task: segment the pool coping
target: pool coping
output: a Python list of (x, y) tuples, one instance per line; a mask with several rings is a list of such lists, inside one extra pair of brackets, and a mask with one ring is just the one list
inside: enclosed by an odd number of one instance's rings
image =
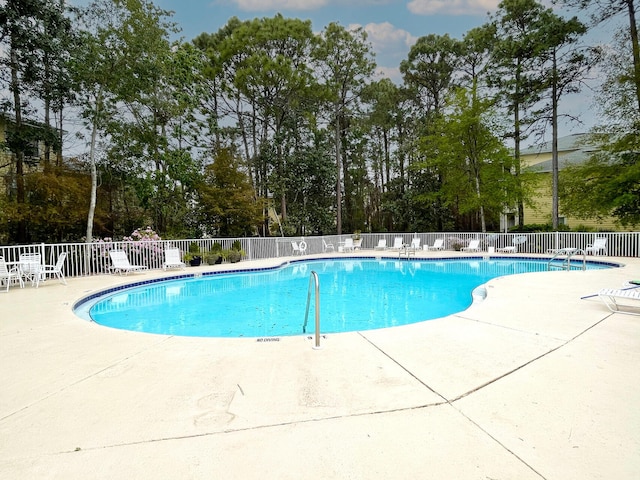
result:
[[(487, 282), (487, 299), (458, 314), (415, 325), (359, 333), (331, 334), (318, 352), (307, 339), (283, 337), (277, 342), (261, 342), (251, 339), (183, 338), (112, 330), (76, 318), (70, 308), (79, 298), (130, 279), (170, 276), (177, 272), (152, 272), (122, 277), (110, 275), (68, 280), (68, 287), (53, 281), (0, 295), (0, 369), (4, 391), (0, 398), (0, 477), (14, 478), (87, 478), (252, 478), (268, 474), (274, 478), (424, 478), (425, 471), (433, 478), (636, 478), (640, 472), (640, 418), (634, 406), (640, 399), (640, 324), (637, 317), (610, 313), (598, 299), (581, 300), (582, 296), (636, 277), (640, 260), (622, 258), (623, 268), (585, 272), (559, 272), (511, 275)], [(257, 268), (268, 267), (272, 262), (251, 262)]]

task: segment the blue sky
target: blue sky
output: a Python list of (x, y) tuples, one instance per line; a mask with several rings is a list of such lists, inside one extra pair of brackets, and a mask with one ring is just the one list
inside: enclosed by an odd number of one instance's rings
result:
[(397, 70), (401, 61), (405, 59), (412, 44), (422, 35), (447, 33), (453, 37), (461, 38), (467, 30), (487, 22), (489, 10), (494, 12), (500, 0), (286, 0), (154, 0), (156, 6), (174, 12), (173, 19), (180, 27), (185, 40), (190, 40), (202, 32), (212, 33), (224, 26), (231, 17), (235, 16), (242, 20), (252, 19), (258, 17), (271, 17), (278, 13), (288, 17), (312, 20), (313, 30), (319, 32), (329, 23), (336, 22), (346, 27), (353, 25), (364, 27), (372, 44), (381, 73), (399, 81)]
[[(411, 46), (419, 37), (430, 34), (448, 34), (455, 38), (462, 38), (466, 32), (487, 22), (491, 13), (495, 12), (500, 0), (154, 0), (156, 6), (174, 12), (173, 19), (180, 26), (184, 40), (190, 40), (202, 32), (213, 33), (225, 25), (230, 17), (237, 16), (241, 21), (258, 17), (271, 17), (278, 13), (288, 17), (311, 20), (314, 31), (318, 32), (331, 22), (336, 22), (346, 27), (353, 25), (364, 27), (374, 50), (379, 75), (388, 77), (397, 82), (401, 81), (399, 70), (400, 62), (406, 58)], [(586, 131), (594, 125), (595, 118), (591, 111), (592, 92), (586, 92), (564, 98), (562, 107), (566, 113), (580, 116), (584, 125), (560, 120), (560, 136)], [(552, 7), (551, 0), (540, 0), (547, 6)]]
[[(455, 38), (462, 38), (467, 31), (488, 21), (490, 13), (495, 12), (500, 0), (152, 0), (158, 7), (173, 12), (172, 19), (181, 29), (181, 37), (187, 42), (201, 33), (214, 33), (224, 26), (230, 18), (235, 16), (242, 20), (273, 16), (279, 12), (286, 17), (312, 20), (313, 31), (320, 32), (329, 22), (336, 22), (346, 27), (361, 26), (366, 30), (374, 51), (379, 75), (388, 77), (397, 82), (401, 81), (399, 70), (400, 62), (406, 58), (411, 46), (419, 37), (430, 34), (448, 34)], [(561, 106), (566, 113), (581, 116), (584, 125), (561, 122), (561, 135), (586, 131), (596, 122), (591, 110), (592, 91), (583, 88), (583, 93), (566, 97)], [(608, 41), (616, 26), (610, 23), (590, 37), (598, 42)], [(557, 10), (560, 15), (568, 16), (552, 5), (551, 0), (538, 0), (543, 4)], [(91, 0), (69, 0), (73, 3), (85, 5)]]

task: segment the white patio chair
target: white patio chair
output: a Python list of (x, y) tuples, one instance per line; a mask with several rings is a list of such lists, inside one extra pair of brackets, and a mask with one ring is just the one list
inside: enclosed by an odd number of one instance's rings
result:
[(391, 249), (396, 250), (402, 250), (404, 247), (404, 242), (402, 237), (395, 237), (394, 240), (393, 247), (392, 245)]
[(302, 255), (306, 253), (307, 244), (303, 239), (301, 242), (291, 241), (291, 243), (293, 250), (294, 255)]
[(331, 251), (335, 251), (335, 248), (333, 244), (331, 243), (327, 243), (324, 239), (322, 240), (323, 244), (323, 252)]
[(585, 250), (585, 254), (589, 254), (596, 255), (601, 253), (599, 252), (603, 252), (602, 254), (606, 256), (608, 254), (607, 249), (607, 238), (602, 237), (598, 238), (595, 238), (593, 244), (588, 244)]
[(5, 260), (4, 257), (0, 257), (0, 286), (3, 282), (6, 283), (6, 291), (8, 292), (11, 282), (17, 280), (21, 287), (21, 288), (25, 286), (22, 278), (22, 274), (17, 266), (11, 267), (10, 269)]
[(42, 267), (40, 254), (28, 253), (24, 253), (19, 255), (19, 267), (23, 280), (30, 281), (32, 286), (36, 286), (38, 289), (41, 278), (41, 273)]
[(354, 252), (355, 250), (355, 248), (353, 240), (351, 237), (345, 239), (343, 249), (344, 252), (349, 252), (347, 251)]
[(167, 270), (169, 268), (180, 268), (185, 269), (186, 265), (181, 259), (180, 249), (173, 247), (169, 248), (166, 248), (164, 252), (165, 256), (165, 259), (162, 266), (163, 270)]
[(147, 269), (147, 266), (133, 265), (129, 262), (126, 252), (119, 250), (110, 250), (109, 253), (112, 263), (111, 269), (114, 274), (116, 273), (120, 274), (120, 275)]
[(439, 238), (435, 240), (433, 246), (425, 245), (425, 249), (428, 250), (444, 250), (444, 239), (440, 238)]
[(415, 253), (416, 251), (421, 249), (421, 242), (420, 238), (416, 237), (414, 237), (408, 247), (408, 249), (413, 251)]
[(465, 247), (461, 248), (461, 251), (475, 252), (479, 252), (480, 251), (480, 247), (479, 246), (480, 240), (476, 239), (472, 240), (471, 239), (467, 247)]
[(374, 250), (387, 250), (386, 239), (384, 238), (378, 240), (378, 244), (374, 247)]
[(41, 276), (43, 280), (46, 279), (47, 275), (55, 275), (60, 281), (62, 283), (66, 285), (66, 282), (63, 271), (62, 271), (67, 254), (66, 252), (62, 252), (59, 256), (55, 265), (43, 265), (41, 269)]

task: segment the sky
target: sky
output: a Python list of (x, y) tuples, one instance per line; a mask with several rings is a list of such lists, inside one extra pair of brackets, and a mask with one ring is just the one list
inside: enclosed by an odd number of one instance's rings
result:
[[(406, 58), (411, 47), (419, 37), (431, 34), (448, 35), (461, 40), (466, 32), (487, 22), (490, 14), (496, 11), (500, 0), (152, 0), (155, 5), (162, 9), (173, 12), (171, 18), (181, 30), (179, 37), (188, 42), (201, 33), (214, 33), (221, 28), (234, 16), (242, 20), (275, 16), (278, 12), (288, 18), (311, 20), (313, 31), (320, 32), (332, 21), (346, 27), (357, 26), (365, 28), (374, 51), (379, 74), (400, 83), (399, 64)], [(568, 114), (580, 116), (584, 124), (560, 122), (560, 136), (587, 131), (597, 122), (590, 104), (594, 93), (586, 89), (580, 94), (565, 98), (561, 106)], [(567, 16), (551, 4), (551, 0), (539, 0), (546, 6), (555, 8), (560, 15)], [(88, 4), (89, 0), (71, 0), (77, 4)], [(604, 30), (611, 30), (614, 26), (608, 25)], [(602, 41), (602, 34), (597, 41)]]
[(225, 25), (230, 18), (235, 16), (242, 20), (274, 16), (279, 12), (285, 17), (311, 20), (313, 31), (319, 32), (332, 21), (346, 27), (356, 26), (365, 28), (374, 51), (380, 73), (399, 82), (400, 78), (398, 69), (400, 62), (407, 57), (410, 48), (419, 37), (430, 34), (446, 34), (459, 39), (470, 29), (488, 21), (488, 12), (495, 11), (500, 0), (281, 0), (154, 0), (154, 5), (174, 12), (173, 19), (181, 29), (184, 40), (190, 40), (202, 32), (213, 33)]

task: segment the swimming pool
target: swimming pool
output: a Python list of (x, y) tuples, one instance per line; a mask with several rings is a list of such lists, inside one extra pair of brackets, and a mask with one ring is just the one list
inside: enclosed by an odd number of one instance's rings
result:
[[(321, 333), (368, 330), (408, 324), (438, 318), (464, 310), (472, 304), (472, 291), (492, 278), (505, 275), (547, 270), (547, 260), (521, 259), (469, 259), (404, 260), (364, 258), (347, 258), (297, 261), (276, 268), (211, 274), (198, 277), (191, 275), (176, 276), (171, 280), (154, 280), (130, 287), (121, 287), (79, 302), (75, 309), (79, 316), (109, 327), (151, 333), (185, 336), (232, 337), (270, 337), (302, 334), (311, 271), (317, 272), (320, 285)], [(314, 331), (314, 302), (312, 297), (307, 334)], [(592, 262), (587, 268), (607, 268), (612, 265)]]

